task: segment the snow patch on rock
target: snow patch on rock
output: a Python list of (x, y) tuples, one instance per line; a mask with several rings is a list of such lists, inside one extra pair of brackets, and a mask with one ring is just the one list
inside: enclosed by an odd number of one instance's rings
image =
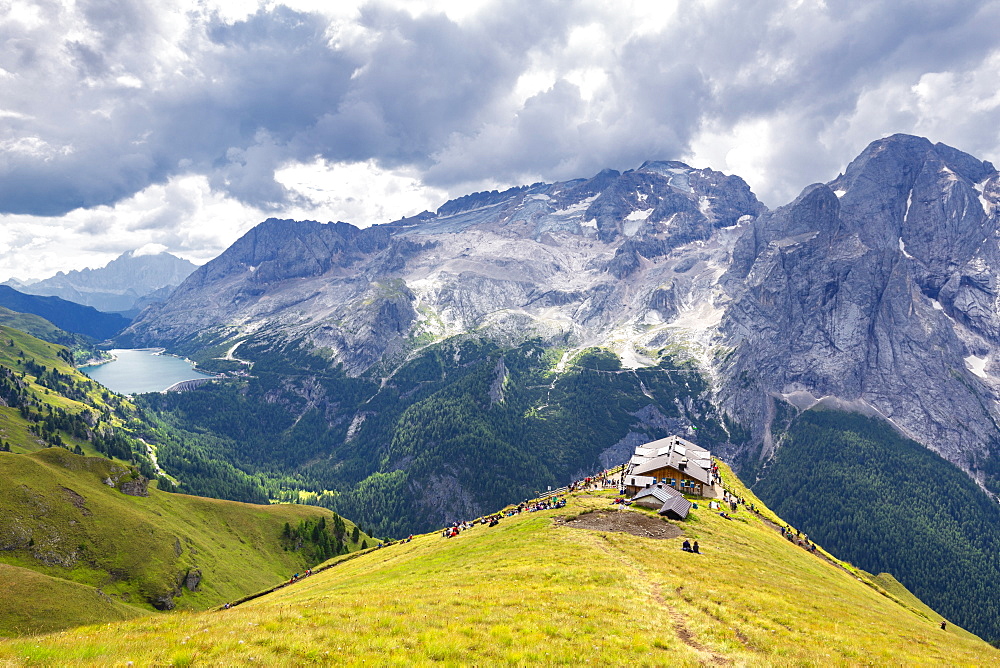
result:
[(971, 355), (964, 358), (965, 363), (968, 369), (975, 375), (981, 378), (985, 379), (989, 376), (986, 371), (986, 366), (988, 358), (984, 357), (979, 357), (975, 355)]
[(557, 216), (568, 216), (580, 213), (586, 211), (593, 202), (597, 199), (598, 195), (594, 195), (562, 209), (553, 210), (552, 215)]
[(633, 211), (626, 216), (623, 222), (623, 233), (627, 236), (634, 236), (642, 226), (643, 222), (648, 219), (653, 210), (651, 207), (650, 209)]
[(906, 251), (905, 244), (901, 236), (898, 240), (898, 245), (899, 249), (906, 258), (911, 259), (915, 258)]

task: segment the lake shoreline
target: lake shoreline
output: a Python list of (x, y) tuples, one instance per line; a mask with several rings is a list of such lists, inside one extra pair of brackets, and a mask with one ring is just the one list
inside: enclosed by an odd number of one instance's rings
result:
[(76, 366), (77, 370), (81, 370), (87, 368), (100, 366), (106, 364), (116, 361), (117, 357), (113, 354), (108, 358), (92, 358), (83, 363)]

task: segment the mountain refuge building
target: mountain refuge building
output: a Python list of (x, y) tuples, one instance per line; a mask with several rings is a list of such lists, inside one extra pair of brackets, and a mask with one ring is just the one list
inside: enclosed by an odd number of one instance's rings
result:
[(659, 485), (687, 495), (715, 497), (714, 486), (718, 471), (712, 461), (711, 452), (678, 436), (670, 436), (637, 447), (632, 457), (626, 465), (623, 478), (626, 494), (635, 497), (640, 491)]

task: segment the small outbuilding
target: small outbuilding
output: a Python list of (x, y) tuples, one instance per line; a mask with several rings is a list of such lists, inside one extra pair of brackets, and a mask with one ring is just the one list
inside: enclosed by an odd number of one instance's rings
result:
[(638, 492), (632, 499), (633, 504), (658, 510), (658, 513), (672, 519), (682, 520), (686, 518), (693, 504), (677, 491), (661, 484), (645, 488)]

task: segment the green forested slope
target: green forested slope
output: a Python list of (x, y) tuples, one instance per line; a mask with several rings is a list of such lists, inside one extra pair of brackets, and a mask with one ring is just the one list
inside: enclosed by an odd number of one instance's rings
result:
[[(279, 351), (246, 341), (239, 354), (255, 361), (252, 380), (208, 386), (186, 393), (144, 396), (139, 401), (148, 415), (161, 423), (161, 463), (182, 481), (182, 489), (232, 498), (306, 498), (358, 519), (381, 535), (403, 535), (479, 515), (552, 486), (557, 487), (601, 467), (599, 455), (631, 432), (646, 441), (697, 426), (696, 440), (726, 439), (707, 401), (707, 384), (692, 366), (664, 353), (657, 367), (623, 371), (613, 353), (592, 349), (579, 354), (558, 373), (554, 370), (562, 353), (532, 341), (510, 350), (473, 338), (459, 338), (429, 347), (383, 380), (377, 371), (352, 379), (320, 357), (295, 349)], [(227, 489), (217, 483), (222, 473)]]
[(752, 489), (777, 512), (834, 553), (868, 571), (890, 573), (941, 614), (988, 639), (1000, 639), (1000, 506), (983, 493), (966, 474), (930, 450), (901, 436), (881, 420), (829, 410), (808, 410), (792, 421), (775, 456)]

